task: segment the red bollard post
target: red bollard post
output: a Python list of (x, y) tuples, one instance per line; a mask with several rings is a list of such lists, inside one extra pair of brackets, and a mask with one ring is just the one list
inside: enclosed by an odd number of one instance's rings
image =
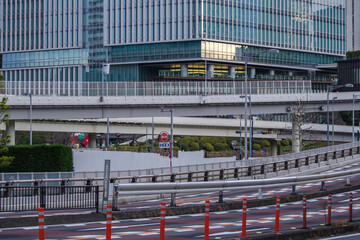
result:
[(303, 227), (301, 228), (306, 229), (307, 227), (307, 221), (306, 216), (307, 212), (306, 205), (306, 195), (303, 195)]
[(331, 210), (332, 200), (332, 196), (330, 193), (328, 196), (328, 221), (327, 225), (331, 225)]
[(165, 207), (166, 203), (164, 202), (162, 202), (161, 205), (161, 212), (160, 229), (160, 240), (165, 240), (165, 217), (166, 211)]
[(38, 219), (39, 235), (39, 240), (45, 240), (45, 236), (44, 223), (44, 208), (39, 208), (38, 211)]
[(352, 217), (353, 209), (352, 211), (353, 203), (353, 195), (351, 191), (349, 194), (349, 222), (352, 222)]
[(246, 216), (247, 206), (247, 198), (243, 198), (243, 206), (242, 221), (242, 232), (241, 237), (249, 237), (246, 233), (246, 220), (247, 214)]
[(111, 232), (112, 216), (112, 205), (108, 204), (110, 205), (107, 205), (106, 222), (106, 240), (111, 240)]
[(209, 240), (209, 222), (210, 206), (210, 201), (208, 200), (206, 200), (205, 205), (205, 231), (204, 240)]
[(276, 203), (276, 212), (275, 225), (275, 229), (274, 233), (281, 233), (281, 231), (279, 229), (280, 213), (280, 196), (277, 196)]

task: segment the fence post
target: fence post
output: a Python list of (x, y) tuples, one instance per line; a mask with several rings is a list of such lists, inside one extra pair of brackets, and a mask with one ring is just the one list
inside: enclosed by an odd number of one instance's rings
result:
[(325, 181), (323, 181), (322, 180), (321, 185), (320, 191), (325, 191), (326, 190), (325, 187)]
[(353, 199), (353, 195), (351, 191), (349, 194), (349, 222), (352, 222), (352, 213)]
[(41, 186), (40, 189), (40, 206), (41, 208), (45, 208), (46, 202), (46, 190), (44, 186)]
[(330, 193), (328, 196), (328, 224), (326, 225), (331, 225), (331, 210), (332, 200), (332, 196)]
[(210, 201), (208, 200), (206, 200), (205, 205), (205, 231), (204, 240), (209, 240), (209, 221), (210, 205)]
[(44, 223), (44, 208), (40, 207), (38, 210), (38, 219), (39, 235), (39, 240), (45, 240), (45, 236)]
[(346, 178), (346, 182), (345, 186), (351, 186), (350, 178), (348, 178), (350, 177)]
[(106, 222), (106, 240), (111, 240), (111, 232), (112, 216), (112, 205), (110, 204), (107, 205)]
[(176, 193), (171, 193), (171, 200), (170, 205), (171, 207), (176, 206)]
[(165, 205), (166, 205), (165, 202), (162, 202), (161, 205), (161, 212), (160, 229), (160, 240), (165, 240), (165, 216), (166, 212)]
[(275, 225), (275, 229), (274, 233), (281, 233), (279, 229), (280, 212), (280, 196), (277, 196), (276, 203), (276, 210)]
[(223, 191), (219, 191), (219, 199), (218, 203), (223, 203)]
[(258, 199), (262, 199), (262, 188), (259, 188), (258, 191)]
[(247, 198), (243, 198), (243, 205), (242, 220), (242, 232), (241, 237), (249, 237), (246, 233), (246, 219), (247, 215), (246, 217), (247, 205)]
[(291, 195), (297, 195), (296, 190), (296, 185), (292, 185), (292, 191)]
[(306, 207), (306, 195), (303, 195), (303, 227), (301, 228), (306, 229), (307, 227), (307, 223), (306, 216), (307, 212)]
[(96, 194), (95, 198), (96, 212), (97, 214), (99, 211), (99, 186), (95, 186), (95, 194)]

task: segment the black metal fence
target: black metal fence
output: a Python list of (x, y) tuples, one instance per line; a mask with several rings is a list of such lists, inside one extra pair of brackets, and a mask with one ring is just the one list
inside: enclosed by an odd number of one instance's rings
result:
[(37, 210), (40, 206), (47, 210), (72, 209), (88, 209), (95, 208), (97, 213), (99, 209), (99, 186), (51, 186), (29, 187), (15, 187), (7, 186), (1, 187), (0, 185), (0, 211), (28, 211)]

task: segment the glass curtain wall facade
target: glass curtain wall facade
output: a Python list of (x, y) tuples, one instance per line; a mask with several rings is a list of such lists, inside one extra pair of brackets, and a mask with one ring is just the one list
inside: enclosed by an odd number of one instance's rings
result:
[[(92, 81), (103, 81), (102, 66), (105, 62), (110, 64), (110, 74), (105, 77), (105, 81), (147, 81), (156, 77), (179, 76), (178, 80), (191, 77), (204, 78), (205, 69), (204, 60), (207, 59), (212, 78), (243, 78), (244, 55), (249, 53), (249, 78), (269, 79), (291, 77), (309, 77), (310, 72), (323, 80), (327, 80), (328, 73), (316, 67), (320, 64), (330, 64), (343, 59), (346, 49), (346, 17), (345, 0), (181, 0), (0, 0), (0, 71), (4, 74), (5, 78), (18, 92), (31, 90), (43, 94), (52, 94), (61, 95), (70, 93), (60, 91), (60, 85), (74, 86), (81, 82)], [(270, 48), (280, 49), (278, 54), (265, 53)], [(35, 80), (38, 86), (31, 85)], [(203, 66), (204, 70), (198, 70)]]

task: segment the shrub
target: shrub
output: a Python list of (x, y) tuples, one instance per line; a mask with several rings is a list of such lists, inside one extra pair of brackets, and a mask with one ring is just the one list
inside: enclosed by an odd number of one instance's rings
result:
[(183, 151), (189, 151), (189, 147), (186, 143), (182, 142), (181, 145), (180, 149)]
[(181, 139), (181, 142), (187, 144), (189, 146), (190, 146), (192, 142), (198, 142), (198, 141), (197, 137), (183, 137), (185, 138)]
[(289, 144), (289, 140), (281, 140), (280, 142), (282, 146), (288, 146)]
[(253, 150), (260, 151), (261, 150), (261, 146), (259, 144), (255, 143), (254, 145), (253, 143)]
[(190, 150), (193, 151), (198, 151), (199, 149), (199, 144), (196, 142), (192, 142), (190, 145)]
[(72, 151), (69, 146), (61, 145), (19, 145), (15, 146), (9, 146), (8, 148), (9, 150), (7, 154), (14, 157), (13, 163), (8, 166), (1, 169), (2, 172), (64, 172), (73, 171), (73, 164)]
[(215, 151), (214, 150), (214, 148), (212, 144), (210, 143), (205, 143), (205, 150), (209, 152)]

